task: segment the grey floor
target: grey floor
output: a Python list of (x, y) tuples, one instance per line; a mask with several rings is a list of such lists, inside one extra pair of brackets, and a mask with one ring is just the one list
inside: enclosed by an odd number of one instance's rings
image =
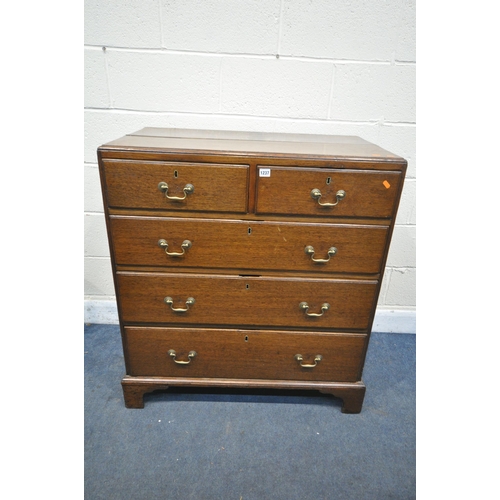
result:
[(341, 414), (341, 401), (318, 393), (193, 390), (158, 392), (145, 396), (145, 408), (141, 410), (125, 409), (119, 380), (125, 374), (119, 329), (116, 325), (85, 325), (85, 500), (153, 500), (158, 499), (257, 500), (332, 499), (381, 500), (394, 499), (403, 500), (416, 498), (415, 413), (415, 335), (372, 333), (363, 377), (367, 390), (362, 412), (357, 415)]

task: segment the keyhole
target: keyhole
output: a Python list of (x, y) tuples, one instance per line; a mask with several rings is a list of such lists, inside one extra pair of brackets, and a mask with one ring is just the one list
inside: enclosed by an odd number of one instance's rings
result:
[(248, 336), (245, 336), (245, 342), (248, 342)]
[(250, 235), (252, 232), (252, 230), (250, 226), (248, 229), (248, 234)]
[(178, 172), (176, 169), (174, 172), (174, 178), (178, 178)]
[(331, 177), (327, 177), (326, 183), (328, 186), (331, 182)]
[(246, 284), (246, 289), (249, 289), (249, 284)]

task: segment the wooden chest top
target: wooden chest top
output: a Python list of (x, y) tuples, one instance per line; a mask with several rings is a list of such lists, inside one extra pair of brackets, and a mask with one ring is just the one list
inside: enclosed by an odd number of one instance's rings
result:
[(158, 152), (162, 151), (179, 152), (191, 151), (201, 154), (213, 154), (233, 156), (279, 158), (300, 158), (340, 160), (342, 159), (359, 160), (363, 162), (385, 162), (387, 170), (393, 162), (396, 169), (402, 163), (407, 163), (404, 159), (387, 151), (380, 147), (356, 136), (320, 135), (226, 131), (213, 131), (157, 128), (147, 127), (107, 143), (99, 148), (105, 158), (107, 152)]

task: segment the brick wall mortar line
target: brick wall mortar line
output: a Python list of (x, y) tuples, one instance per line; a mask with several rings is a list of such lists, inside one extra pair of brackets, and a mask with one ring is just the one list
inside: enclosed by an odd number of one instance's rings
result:
[[(388, 291), (390, 287), (390, 283), (392, 275), (392, 268), (388, 267), (387, 266), (385, 270), (383, 282), (381, 283), (380, 292), (378, 300), (378, 305), (382, 305), (385, 304), (386, 300), (387, 292)], [(384, 282), (385, 279), (385, 284)]]
[(162, 6), (161, 8), (162, 1), (160, 0), (158, 0), (158, 11), (159, 15), (160, 33), (160, 41), (161, 47), (165, 47), (164, 38), (163, 19), (162, 10)]
[(279, 21), (278, 37), (277, 44), (277, 50), (276, 55), (280, 57), (281, 57), (281, 42), (283, 26), (283, 16), (284, 4), (284, 0), (281, 0), (280, 6)]
[(332, 63), (332, 72), (330, 90), (330, 91), (327, 114), (327, 119), (330, 120), (331, 116), (331, 112), (334, 93), (335, 77), (336, 69), (336, 65)]
[[(98, 112), (113, 112), (127, 114), (141, 114), (183, 116), (191, 116), (196, 117), (198, 116), (207, 117), (211, 116), (219, 118), (237, 118), (260, 119), (297, 122), (321, 123), (361, 125), (379, 126), (380, 119), (366, 120), (341, 120), (337, 119), (333, 120), (326, 118), (282, 117), (284, 116), (234, 114), (228, 113), (197, 113), (186, 111), (157, 111), (136, 109), (116, 108), (104, 108), (84, 107), (85, 111)], [(388, 125), (395, 126), (409, 126), (414, 127), (417, 125), (413, 122), (384, 122), (384, 126)]]
[(219, 65), (219, 113), (217, 114), (222, 114), (222, 87), (223, 83), (222, 79), (223, 71), (222, 73), (223, 58), (220, 58)]
[(102, 49), (104, 56), (105, 69), (108, 98), (108, 109), (112, 108), (113, 104), (111, 89), (109, 74), (108, 63), (108, 59), (107, 54), (106, 47), (103, 46)]
[[(269, 59), (276, 59), (276, 54), (266, 53), (242, 53), (197, 51), (191, 50), (180, 50), (161, 48), (144, 48), (122, 47), (106, 45), (107, 50), (122, 52), (158, 54), (185, 55), (195, 55), (209, 57), (224, 57), (245, 58), (258, 59), (262, 58)], [(394, 65), (416, 66), (416, 62), (412, 61), (374, 60), (369, 60), (343, 59), (323, 57), (285, 55), (279, 54), (279, 58), (285, 60), (291, 60), (309, 62), (319, 62), (341, 64), (368, 64), (389, 66)], [(102, 45), (92, 45), (88, 44), (83, 47), (86, 49), (97, 49), (102, 47)]]

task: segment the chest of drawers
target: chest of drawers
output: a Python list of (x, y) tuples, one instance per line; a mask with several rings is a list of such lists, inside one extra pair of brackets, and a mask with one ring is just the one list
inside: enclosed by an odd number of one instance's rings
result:
[(295, 389), (316, 390), (343, 399), (342, 412), (360, 413), (366, 388), (362, 380), (363, 367), (406, 169), (405, 160), (357, 137), (196, 131), (147, 128), (103, 145), (97, 151), (126, 371), (121, 383), (127, 408), (143, 408), (145, 393), (176, 386)]

